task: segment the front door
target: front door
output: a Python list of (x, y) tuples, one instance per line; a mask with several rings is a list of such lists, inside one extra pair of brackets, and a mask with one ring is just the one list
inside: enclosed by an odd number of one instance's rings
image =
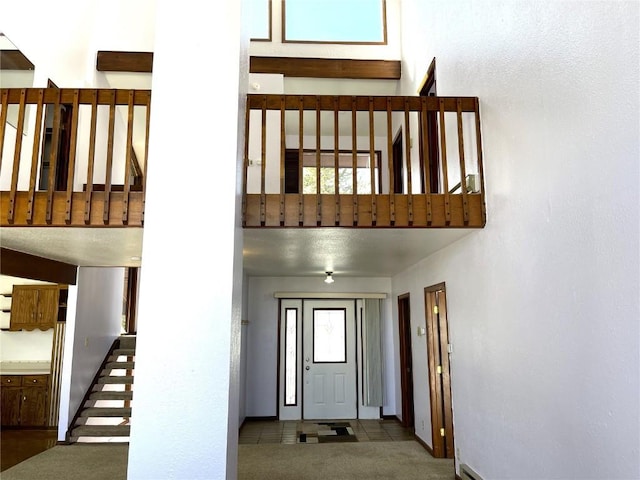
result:
[(303, 419), (350, 419), (357, 418), (355, 311), (353, 300), (316, 300), (318, 301), (304, 301), (303, 323)]

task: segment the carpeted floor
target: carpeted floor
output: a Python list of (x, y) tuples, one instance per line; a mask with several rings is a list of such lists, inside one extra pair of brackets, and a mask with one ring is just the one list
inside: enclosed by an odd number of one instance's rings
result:
[(284, 444), (239, 445), (238, 480), (432, 480), (451, 480), (455, 479), (453, 460), (447, 459), (435, 459), (429, 455), (421, 445), (414, 441), (393, 442), (324, 443), (311, 445), (299, 444), (288, 445)]
[[(433, 459), (416, 441), (374, 442), (302, 444), (271, 444), (239, 445), (238, 480), (451, 480), (455, 478), (452, 460)], [(65, 446), (56, 446), (3, 472), (1, 476), (2, 480), (126, 480), (128, 444), (76, 444)]]
[(2, 472), (1, 480), (125, 480), (126, 476), (128, 453), (128, 444), (75, 444), (71, 445), (61, 445), (53, 447)]

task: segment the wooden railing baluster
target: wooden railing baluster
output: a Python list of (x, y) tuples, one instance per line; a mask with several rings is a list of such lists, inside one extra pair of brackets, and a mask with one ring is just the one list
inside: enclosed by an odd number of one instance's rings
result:
[(395, 225), (395, 196), (393, 162), (393, 147), (392, 124), (392, 115), (391, 98), (387, 97), (386, 101), (387, 123), (387, 154), (388, 160), (389, 182), (389, 195), (390, 221), (391, 225)]
[(465, 225), (468, 225), (469, 221), (469, 215), (467, 195), (466, 174), (466, 170), (464, 152), (463, 127), (462, 118), (461, 102), (459, 98), (457, 101), (457, 116), (458, 138), (459, 156), (460, 166), (461, 186), (463, 205), (463, 220)]
[(410, 226), (413, 224), (413, 200), (412, 177), (411, 152), (411, 141), (410, 134), (411, 136), (409, 110), (409, 102), (408, 98), (405, 98), (404, 113), (405, 137), (405, 152), (407, 175), (407, 180), (408, 212), (408, 222)]
[(54, 103), (54, 113), (52, 133), (52, 140), (50, 153), (49, 168), (48, 173), (47, 200), (46, 221), (48, 224), (52, 223), (53, 207), (53, 197), (55, 188), (57, 165), (58, 158), (57, 157), (59, 142), (61, 115), (61, 105), (62, 90), (57, 90), (56, 93)]
[(445, 214), (445, 224), (449, 225), (451, 220), (450, 199), (448, 180), (448, 172), (447, 161), (446, 144), (445, 121), (445, 100), (440, 98), (439, 105), (440, 131), (441, 143), (441, 156), (443, 179), (444, 192)]
[(316, 200), (316, 223), (319, 227), (321, 224), (322, 216), (321, 193), (321, 118), (320, 101), (319, 97), (316, 97)]
[(299, 143), (298, 166), (298, 222), (299, 226), (302, 226), (304, 222), (304, 213), (303, 180), (304, 147), (304, 97), (300, 95), (299, 100)]
[(242, 210), (243, 214), (242, 218), (243, 226), (246, 226), (247, 204), (248, 166), (249, 168), (249, 144), (250, 122), (251, 109), (248, 100), (245, 106), (245, 134), (244, 143), (243, 166), (243, 171), (242, 184), (243, 188), (242, 203)]
[(352, 98), (352, 193), (353, 209), (352, 224), (357, 227), (358, 221), (358, 199), (357, 176), (357, 122), (356, 115), (357, 111), (356, 98), (354, 95)]
[(421, 155), (423, 159), (421, 163), (424, 171), (424, 191), (426, 198), (426, 217), (427, 226), (431, 226), (433, 218), (432, 215), (430, 170), (430, 163), (429, 142), (427, 124), (427, 97), (422, 96), (421, 99), (421, 116), (422, 142), (420, 142), (422, 149)]
[(264, 226), (266, 222), (266, 140), (267, 136), (266, 134), (267, 130), (266, 123), (267, 118), (266, 97), (263, 101), (261, 115), (261, 170), (260, 189), (261, 193), (260, 202), (260, 223)]
[(0, 103), (1, 105), (0, 118), (0, 173), (2, 172), (4, 145), (5, 131), (7, 122), (8, 108), (8, 90), (3, 90), (1, 95), (1, 99)]
[(40, 142), (39, 140), (41, 135), (44, 111), (44, 89), (38, 89), (38, 96), (36, 114), (36, 121), (33, 138), (33, 147), (32, 154), (28, 196), (27, 203), (26, 222), (31, 225), (33, 221), (33, 207), (35, 192), (35, 187), (40, 147)]
[(341, 220), (340, 213), (340, 203), (339, 180), (339, 98), (334, 96), (334, 174), (334, 188), (335, 210), (335, 224), (336, 226), (340, 225)]
[(128, 105), (126, 146), (125, 159), (125, 165), (124, 180), (122, 204), (122, 221), (124, 225), (127, 225), (129, 220), (129, 201), (131, 169), (133, 143), (134, 109), (135, 91), (130, 89), (129, 94)]
[(103, 221), (105, 224), (109, 224), (110, 201), (111, 193), (112, 174), (113, 162), (114, 140), (116, 106), (116, 91), (112, 89), (109, 107), (109, 123), (108, 128), (107, 151), (105, 177), (104, 200)]
[(285, 222), (285, 162), (286, 142), (285, 119), (286, 121), (285, 96), (282, 94), (280, 102), (280, 202), (279, 200), (280, 210), (279, 221), (281, 226), (284, 226)]
[(19, 109), (14, 152), (14, 160), (12, 174), (11, 187), (9, 201), (8, 222), (13, 223), (15, 211), (15, 201), (17, 189), (19, 170), (23, 138), (25, 116), (26, 104), (26, 89), (22, 89), (20, 95)]
[(66, 192), (65, 217), (65, 224), (70, 224), (71, 222), (72, 197), (74, 189), (75, 171), (75, 165), (77, 141), (78, 118), (79, 114), (79, 91), (76, 89), (73, 94), (72, 112), (71, 133), (69, 153)]
[(88, 225), (91, 219), (91, 213), (93, 189), (93, 182), (95, 158), (97, 121), (97, 90), (92, 91), (90, 132), (87, 171), (84, 212), (84, 223)]
[(371, 209), (372, 225), (376, 226), (376, 217), (377, 213), (376, 204), (376, 193), (382, 193), (380, 192), (376, 192), (376, 187), (377, 183), (375, 177), (375, 172), (377, 164), (377, 160), (375, 152), (374, 113), (373, 97), (369, 97), (368, 103), (369, 105), (369, 152), (370, 168), (371, 200)]

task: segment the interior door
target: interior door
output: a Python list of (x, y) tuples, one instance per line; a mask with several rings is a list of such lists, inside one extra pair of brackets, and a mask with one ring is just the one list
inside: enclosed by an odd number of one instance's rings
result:
[(318, 300), (304, 302), (303, 321), (303, 419), (357, 419), (357, 404), (355, 330), (355, 309), (353, 300)]

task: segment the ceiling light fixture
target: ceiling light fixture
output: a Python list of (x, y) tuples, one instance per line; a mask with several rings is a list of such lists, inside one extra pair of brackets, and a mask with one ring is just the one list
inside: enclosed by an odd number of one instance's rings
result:
[(324, 281), (324, 282), (328, 284), (332, 284), (334, 281), (333, 277), (332, 276), (333, 272), (329, 271), (327, 271), (326, 274), (327, 275)]

